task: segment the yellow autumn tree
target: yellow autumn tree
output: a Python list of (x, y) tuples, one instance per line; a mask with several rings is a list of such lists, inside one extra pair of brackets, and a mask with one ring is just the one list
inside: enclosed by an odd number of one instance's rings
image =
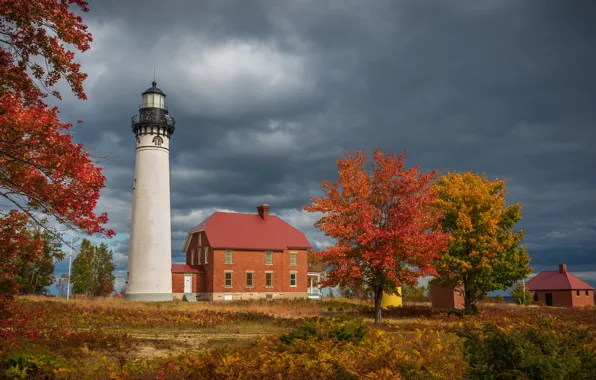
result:
[(454, 288), (459, 287), (463, 293), (466, 311), (474, 308), (477, 301), (491, 291), (504, 290), (528, 276), (533, 270), (527, 266), (530, 261), (525, 248), (521, 244), (524, 235), (523, 230), (514, 230), (515, 225), (521, 218), (521, 203), (506, 205), (505, 197), (507, 193), (505, 181), (498, 179), (490, 181), (485, 174), (477, 175), (469, 171), (464, 173), (450, 172), (443, 176), (433, 185), (432, 190), (436, 195), (435, 210), (441, 215), (440, 222), (435, 228), (451, 234), (448, 248), (436, 262), (436, 270), (438, 274), (433, 283)]

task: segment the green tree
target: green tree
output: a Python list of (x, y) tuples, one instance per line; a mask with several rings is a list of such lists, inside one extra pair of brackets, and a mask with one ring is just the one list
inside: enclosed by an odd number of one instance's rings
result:
[(95, 249), (94, 247), (88, 239), (83, 239), (77, 257), (73, 260), (72, 264), (71, 281), (73, 294), (92, 294), (93, 290), (94, 277), (93, 274), (93, 260)]
[(426, 300), (425, 294), (426, 288), (425, 286), (419, 286), (404, 284), (402, 288), (402, 296), (404, 300), (415, 301), (422, 301)]
[(93, 246), (89, 240), (84, 239), (79, 250), (79, 254), (73, 262), (71, 283), (73, 284), (73, 294), (84, 294), (96, 296), (107, 296), (113, 293), (115, 289), (115, 277), (113, 273), (115, 266), (113, 262), (113, 252), (109, 250), (107, 244), (102, 243), (98, 246)]
[(526, 305), (530, 305), (532, 302), (532, 294), (526, 287), (519, 283), (518, 282), (515, 286), (509, 293), (517, 304)]
[(20, 254), (18, 256), (16, 264), (15, 278), (19, 286), (19, 294), (33, 294), (46, 293), (48, 288), (54, 281), (54, 274), (55, 264), (64, 258), (64, 254), (61, 249), (61, 244), (60, 239), (57, 234), (52, 233), (47, 230), (35, 225), (31, 224), (32, 228), (28, 233), (31, 239), (41, 238), (43, 245), (41, 252), (27, 248), (27, 246), (22, 247)]
[(95, 247), (93, 261), (92, 259), (93, 277), (92, 294), (95, 296), (108, 296), (115, 291), (115, 277), (113, 273), (115, 266), (113, 263), (113, 254), (111, 250), (108, 250), (107, 244), (101, 243), (99, 247)]
[(436, 262), (436, 270), (439, 275), (436, 281), (440, 286), (461, 287), (465, 300), (465, 309), (469, 310), (475, 307), (475, 303), (489, 292), (496, 290), (505, 290), (516, 282), (527, 277), (533, 271), (528, 266), (530, 260), (524, 247), (520, 245), (524, 235), (522, 230), (514, 231), (515, 224), (521, 219), (521, 203), (507, 206), (505, 201), (506, 191), (505, 182), (501, 180), (489, 181), (485, 175), (476, 175), (469, 171), (465, 173), (451, 172), (441, 177), (432, 188), (437, 196), (435, 211), (441, 216), (440, 221), (435, 228), (450, 233), (449, 247)]

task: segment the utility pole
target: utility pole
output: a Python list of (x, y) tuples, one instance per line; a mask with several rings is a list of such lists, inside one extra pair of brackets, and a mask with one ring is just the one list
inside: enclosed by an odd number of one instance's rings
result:
[(523, 285), (523, 303), (525, 306), (525, 296), (526, 292), (525, 279), (522, 279)]
[(69, 300), (70, 292), (70, 282), (71, 272), (72, 254), (73, 236), (72, 230), (71, 232), (71, 242), (70, 246), (69, 263), (68, 283), (67, 292), (67, 300)]

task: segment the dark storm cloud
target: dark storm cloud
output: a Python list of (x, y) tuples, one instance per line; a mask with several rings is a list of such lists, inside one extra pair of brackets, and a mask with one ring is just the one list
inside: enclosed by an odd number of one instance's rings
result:
[(596, 229), (596, 179), (593, 175), (596, 110), (596, 51), (592, 48), (596, 18), (595, 7), (591, 2), (433, 1), (400, 2), (388, 1), (212, 1), (160, 2), (92, 1), (90, 14), (84, 16), (94, 34), (93, 49), (80, 58), (87, 73), (88, 102), (68, 101), (61, 103), (61, 115), (70, 121), (85, 119), (84, 126), (75, 128), (75, 137), (93, 151), (111, 154), (106, 166), (107, 188), (103, 190), (99, 209), (109, 211), (112, 225), (123, 238), (116, 248), (121, 261), (126, 252), (135, 151), (129, 121), (141, 101), (140, 95), (150, 84), (155, 64), (158, 84), (167, 94), (166, 102), (177, 121), (171, 152), (172, 230), (174, 261), (183, 260), (180, 251), (186, 232), (217, 208), (251, 213), (263, 201), (307, 233), (317, 248), (327, 240), (311, 225), (317, 217), (297, 211), (317, 193), (320, 181), (336, 177), (335, 159), (345, 150), (381, 148), (396, 153), (408, 150), (407, 164), (420, 164), (424, 170), (471, 170), (507, 180), (510, 202), (522, 202), (527, 245), (536, 271), (554, 268), (559, 261), (567, 262), (571, 271), (596, 271)]

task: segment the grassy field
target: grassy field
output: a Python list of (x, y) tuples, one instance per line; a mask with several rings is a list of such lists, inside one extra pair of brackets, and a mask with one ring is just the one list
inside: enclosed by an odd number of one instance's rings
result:
[(445, 311), (432, 310), (427, 304), (410, 304), (384, 312), (385, 324), (374, 327), (372, 304), (342, 299), (322, 301), (241, 301), (221, 303), (190, 303), (179, 301), (164, 303), (134, 303), (118, 298), (64, 300), (38, 297), (23, 297), (10, 306), (14, 319), (9, 331), (14, 338), (0, 343), (0, 377), (15, 378), (127, 379), (164, 378), (379, 378), (436, 379), (491, 378), (490, 373), (501, 374), (501, 378), (596, 378), (596, 310), (530, 307), (511, 305), (482, 305), (480, 314), (461, 317)]

